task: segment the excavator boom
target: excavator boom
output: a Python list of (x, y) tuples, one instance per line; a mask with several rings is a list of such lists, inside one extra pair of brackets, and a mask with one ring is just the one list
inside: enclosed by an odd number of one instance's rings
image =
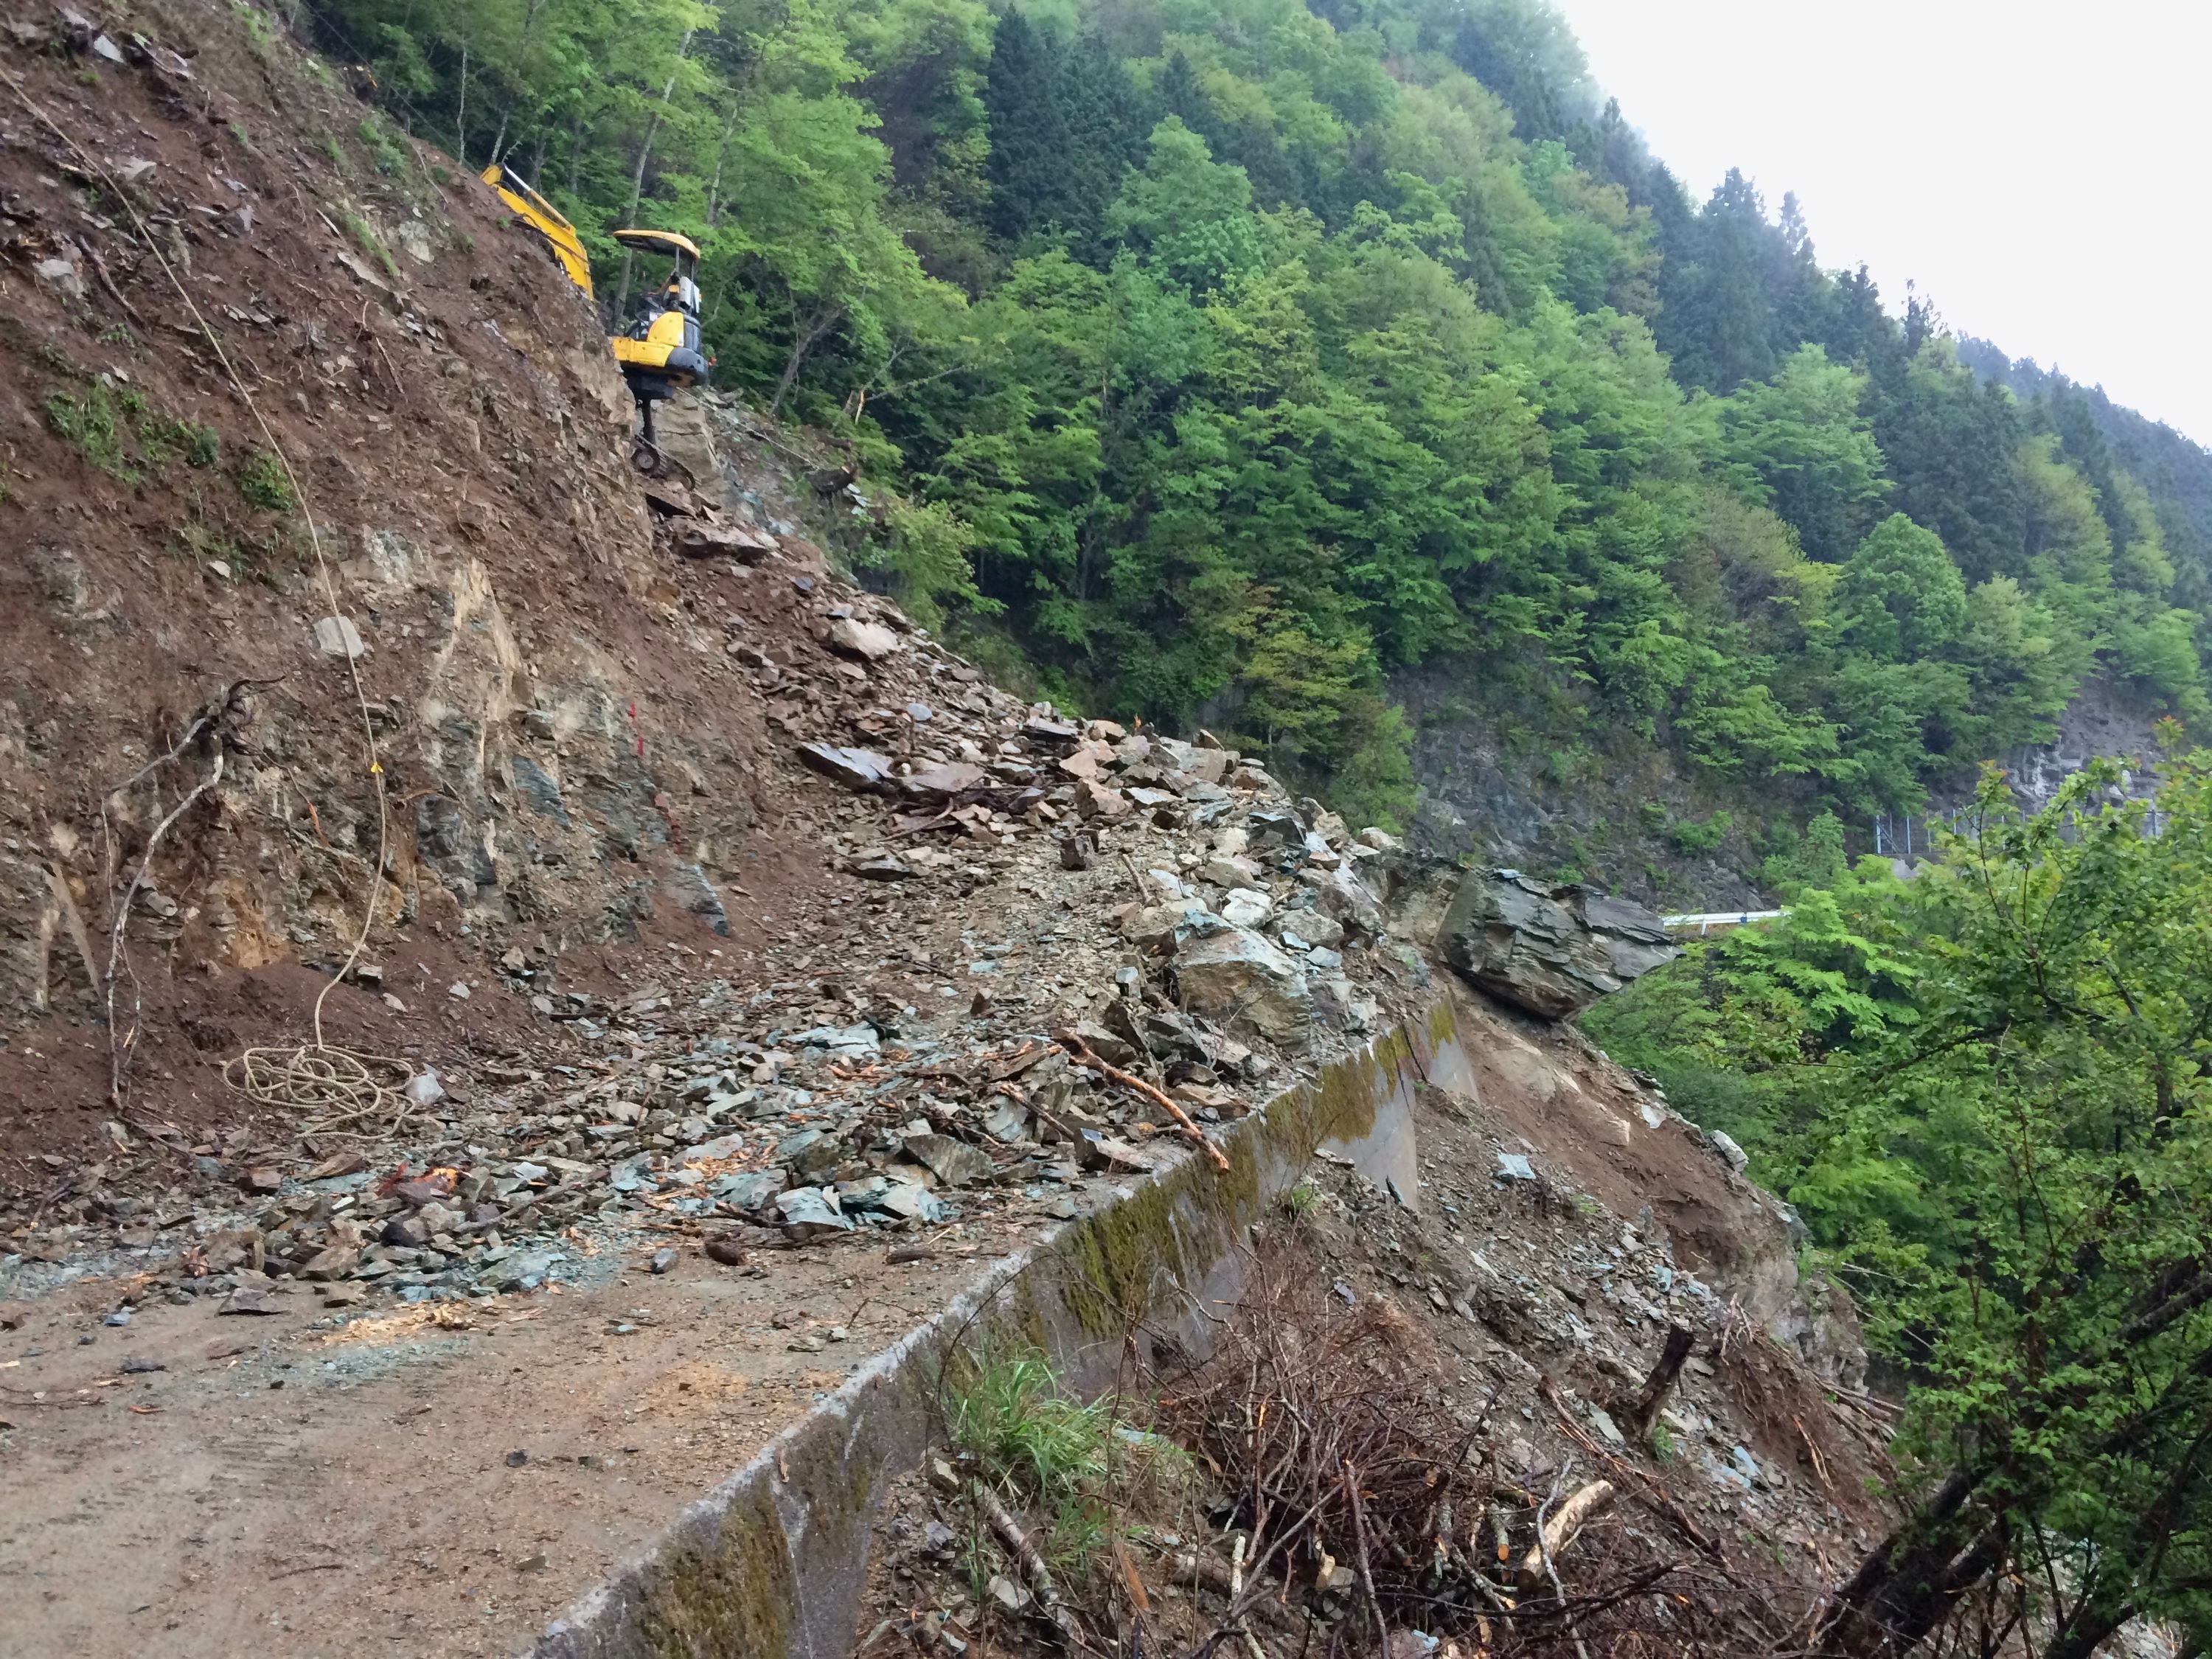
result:
[(539, 193), (511, 169), (497, 163), (486, 167), (479, 177), (493, 188), (503, 204), (544, 237), (566, 274), (587, 297), (594, 297), (588, 258), (574, 225)]

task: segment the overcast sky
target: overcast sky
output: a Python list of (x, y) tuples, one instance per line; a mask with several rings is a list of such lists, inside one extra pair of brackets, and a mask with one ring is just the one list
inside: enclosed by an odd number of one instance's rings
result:
[(1700, 201), (1731, 165), (1743, 168), (1775, 208), (1788, 190), (1799, 196), (1823, 266), (1869, 264), (1893, 313), (1911, 278), (1954, 331), (1990, 338), (2015, 357), (2032, 356), (2212, 446), (2212, 325), (2203, 291), (2212, 266), (2212, 102), (2205, 95), (2212, 10), (2203, 0), (2105, 0), (2098, 5), (2012, 0), (1557, 0), (1583, 44), (1597, 81)]

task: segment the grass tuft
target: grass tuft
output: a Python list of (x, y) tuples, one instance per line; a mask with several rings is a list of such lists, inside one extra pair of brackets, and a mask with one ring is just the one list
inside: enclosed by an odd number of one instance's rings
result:
[(239, 492), (247, 504), (258, 509), (288, 515), (296, 509), (297, 502), (289, 481), (274, 453), (256, 448), (241, 463), (234, 477)]
[[(1034, 1523), (1039, 1549), (1055, 1576), (1072, 1586), (1087, 1580), (1111, 1542), (1127, 1532), (1129, 1516), (1171, 1502), (1194, 1480), (1194, 1469), (1187, 1453), (1164, 1438), (1118, 1422), (1108, 1402), (1082, 1403), (1066, 1392), (1060, 1375), (1046, 1358), (1034, 1351), (963, 1355), (949, 1376), (943, 1405), (948, 1438), (974, 1475)], [(980, 1526), (970, 1544), (979, 1584), (988, 1577), (994, 1548), (982, 1538)]]

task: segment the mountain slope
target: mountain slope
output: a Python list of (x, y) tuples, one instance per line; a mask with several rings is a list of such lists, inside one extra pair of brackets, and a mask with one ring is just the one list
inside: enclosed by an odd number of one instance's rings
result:
[[(1452, 795), (1401, 707), (1481, 727), (1480, 746), (1571, 781), (1607, 771), (1609, 745), (1641, 743), (1668, 756), (1668, 783), (1627, 805), (1666, 824), (1730, 811), (1717, 874), (1680, 862), (1667, 831), (1630, 831), (1625, 852), (1691, 890), (1757, 882), (1823, 812), (1852, 827), (1956, 789), (1978, 763), (2051, 738), (2060, 710), (2091, 676), (2150, 714), (2207, 712), (2201, 633), (2212, 582), (2186, 480), (2150, 453), (2088, 454), (2052, 412), (1978, 380), (1919, 302), (1893, 316), (1864, 275), (1823, 270), (1795, 199), (1773, 212), (1738, 174), (1697, 204), (1592, 87), (1570, 33), (1533, 0), (1076, 3), (991, 12), (972, 0), (658, 5), (617, 20), (589, 0), (471, 0), (428, 18), (394, 0), (343, 0), (311, 27), (374, 69), (378, 97), (416, 129), (533, 172), (573, 213), (617, 293), (627, 270), (606, 229), (639, 217), (685, 228), (706, 247), (707, 330), (725, 382), (848, 441), (880, 516), (866, 556), (916, 610), (1085, 712), (1224, 731), (1361, 815), (1410, 817), (1419, 789)], [(1440, 677), (1461, 687), (1455, 714), (1414, 689)]]

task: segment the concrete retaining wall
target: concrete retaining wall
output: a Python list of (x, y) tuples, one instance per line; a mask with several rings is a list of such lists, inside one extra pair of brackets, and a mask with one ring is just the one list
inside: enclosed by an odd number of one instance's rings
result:
[(1249, 1230), (1327, 1148), (1413, 1206), (1419, 1201), (1411, 1102), (1419, 1082), (1465, 1091), (1472, 1078), (1449, 1003), (1440, 1001), (1427, 1017), (1325, 1066), (1314, 1082), (1288, 1091), (1223, 1136), (1228, 1170), (1195, 1157), (1134, 1184), (1114, 1203), (988, 1269), (936, 1317), (874, 1358), (713, 1492), (684, 1510), (653, 1548), (573, 1606), (533, 1646), (534, 1659), (632, 1659), (637, 1656), (727, 1656), (731, 1659), (845, 1659), (852, 1649), (878, 1509), (890, 1482), (918, 1464), (929, 1442), (937, 1379), (949, 1347), (992, 1332), (1040, 1346), (1085, 1389), (1110, 1382), (1131, 1333), (1143, 1344), (1162, 1332), (1202, 1352), (1207, 1317), (1237, 1293)]

